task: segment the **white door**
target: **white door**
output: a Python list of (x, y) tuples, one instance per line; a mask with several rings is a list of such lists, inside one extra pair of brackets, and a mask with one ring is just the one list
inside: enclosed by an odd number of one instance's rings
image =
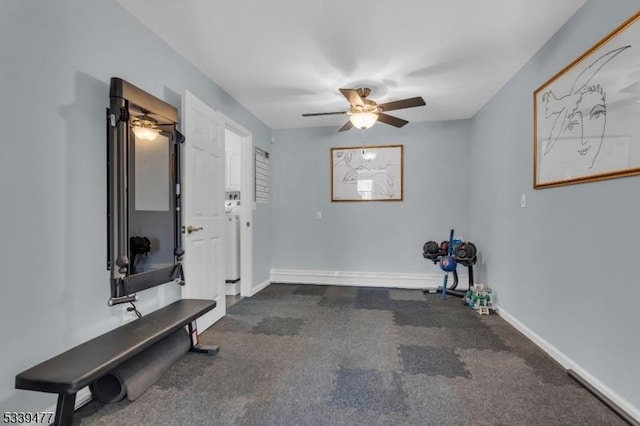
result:
[(213, 299), (217, 302), (217, 307), (198, 320), (197, 326), (200, 333), (225, 315), (225, 256), (223, 240), (225, 223), (224, 204), (225, 166), (224, 124), (219, 114), (188, 91), (184, 94), (182, 110), (185, 139), (183, 162), (183, 225), (185, 230), (183, 234), (185, 285), (182, 291), (183, 298)]

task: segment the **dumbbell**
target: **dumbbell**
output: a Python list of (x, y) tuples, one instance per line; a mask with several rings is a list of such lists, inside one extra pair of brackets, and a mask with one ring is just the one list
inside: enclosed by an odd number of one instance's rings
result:
[(457, 245), (454, 255), (460, 260), (465, 261), (470, 261), (474, 259), (477, 253), (476, 247), (473, 243), (469, 242), (462, 242)]
[(434, 259), (438, 256), (440, 251), (440, 247), (437, 242), (433, 241), (429, 241), (424, 244), (423, 249), (423, 257), (430, 259)]

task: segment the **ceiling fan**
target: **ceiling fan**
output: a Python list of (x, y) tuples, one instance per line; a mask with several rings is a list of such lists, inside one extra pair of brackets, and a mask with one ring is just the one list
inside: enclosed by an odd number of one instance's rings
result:
[(362, 129), (367, 129), (374, 125), (377, 121), (400, 128), (409, 122), (403, 119), (386, 114), (387, 111), (416, 107), (426, 105), (422, 97), (417, 97), (411, 98), (379, 104), (367, 98), (371, 91), (371, 88), (359, 88), (357, 89), (339, 89), (340, 91), (350, 103), (350, 107), (349, 111), (345, 111), (318, 113), (312, 113), (302, 114), (302, 117), (332, 115), (340, 115), (345, 114), (349, 115), (349, 121), (338, 130), (343, 131), (349, 130), (354, 127)]

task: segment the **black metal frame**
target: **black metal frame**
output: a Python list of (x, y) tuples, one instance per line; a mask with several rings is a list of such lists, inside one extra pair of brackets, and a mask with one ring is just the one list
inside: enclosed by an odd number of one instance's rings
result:
[[(184, 252), (181, 243), (181, 196), (180, 177), (181, 151), (180, 146), (184, 141), (184, 136), (177, 130), (178, 120), (178, 112), (176, 108), (120, 78), (112, 77), (110, 88), (110, 106), (107, 111), (107, 142), (108, 174), (107, 178), (108, 240), (107, 269), (111, 271), (111, 292), (110, 305), (136, 300), (134, 293), (175, 280), (180, 284), (184, 284), (181, 263)], [(154, 271), (130, 275), (130, 263), (128, 237), (128, 185), (129, 151), (131, 141), (130, 110), (143, 111), (158, 121), (161, 132), (169, 137), (173, 147), (170, 176), (174, 190), (174, 265)]]
[[(452, 271), (453, 279), (454, 279), (453, 284), (449, 287), (445, 288), (446, 295), (447, 294), (463, 298), (466, 294), (467, 290), (456, 290), (459, 280), (457, 270)], [(475, 263), (475, 259), (474, 262), (466, 264), (468, 268), (468, 288), (471, 289), (474, 284), (473, 263)], [(436, 291), (441, 293), (442, 289), (442, 286), (439, 286)], [(457, 263), (464, 265), (466, 263), (460, 262)], [(434, 263), (438, 263), (435, 260)]]

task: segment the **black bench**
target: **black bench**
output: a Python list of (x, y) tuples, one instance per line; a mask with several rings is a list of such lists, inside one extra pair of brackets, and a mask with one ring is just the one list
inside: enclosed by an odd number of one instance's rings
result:
[[(182, 299), (167, 306), (97, 337), (37, 365), (17, 375), (15, 381), (15, 388), (20, 389), (31, 390), (58, 394), (58, 398), (55, 416), (55, 425), (71, 425), (75, 405), (76, 395), (78, 391), (104, 375), (120, 364), (182, 327), (189, 324), (197, 318), (216, 307), (216, 302), (212, 300)], [(192, 350), (200, 352), (215, 353), (218, 348), (205, 348), (195, 345)]]

